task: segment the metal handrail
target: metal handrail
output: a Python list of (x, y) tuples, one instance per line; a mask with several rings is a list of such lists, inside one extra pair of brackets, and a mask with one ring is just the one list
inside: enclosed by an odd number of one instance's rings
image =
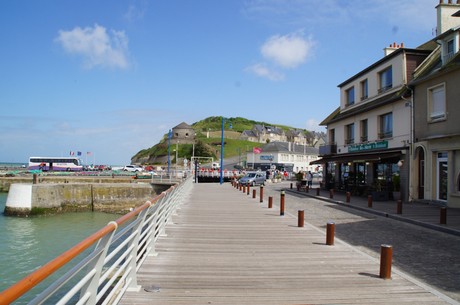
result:
[[(191, 187), (192, 181), (191, 177), (178, 185), (174, 186), (130, 212), (116, 220), (109, 223), (104, 227), (18, 282), (0, 293), (0, 305), (12, 303), (86, 250), (95, 245), (93, 251), (72, 268), (34, 298), (29, 304), (41, 304), (45, 302), (52, 296), (60, 295), (56, 304), (67, 304), (70, 300), (77, 304), (117, 304), (126, 290), (139, 290), (136, 273), (147, 256), (155, 255), (155, 242), (163, 232), (173, 213)], [(117, 231), (124, 224), (123, 228)]]

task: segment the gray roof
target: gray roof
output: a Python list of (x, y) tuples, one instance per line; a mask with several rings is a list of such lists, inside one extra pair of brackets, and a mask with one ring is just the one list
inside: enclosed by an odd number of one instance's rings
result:
[[(319, 153), (319, 149), (315, 147), (306, 146), (297, 144), (292, 144), (289, 146), (290, 143), (286, 142), (270, 142), (262, 147), (262, 153), (266, 152), (287, 153), (304, 154), (314, 155), (318, 155)], [(289, 147), (291, 147), (291, 150), (289, 150)]]

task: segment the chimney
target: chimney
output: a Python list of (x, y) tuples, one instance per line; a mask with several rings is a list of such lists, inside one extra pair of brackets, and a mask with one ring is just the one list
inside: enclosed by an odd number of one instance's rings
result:
[(454, 28), (460, 25), (460, 19), (451, 15), (455, 14), (455, 13), (460, 10), (460, 1), (458, 0), (454, 4), (452, 0), (445, 1), (440, 0), (438, 6), (436, 6), (437, 12), (437, 31), (436, 36), (441, 34), (452, 28)]
[(392, 53), (396, 50), (400, 48), (404, 48), (404, 43), (401, 43), (401, 45), (397, 45), (394, 41), (394, 43), (389, 45), (389, 47), (384, 48), (384, 56), (386, 56)]

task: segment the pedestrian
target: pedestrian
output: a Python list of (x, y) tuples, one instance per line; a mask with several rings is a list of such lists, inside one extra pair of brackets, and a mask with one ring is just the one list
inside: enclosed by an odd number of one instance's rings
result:
[(309, 188), (313, 187), (312, 186), (313, 175), (312, 175), (311, 171), (308, 171), (307, 176), (307, 183)]

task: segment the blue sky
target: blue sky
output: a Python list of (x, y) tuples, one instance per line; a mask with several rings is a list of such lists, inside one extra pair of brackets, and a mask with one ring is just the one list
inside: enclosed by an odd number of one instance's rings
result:
[(67, 156), (70, 151), (93, 152), (87, 163), (124, 165), (130, 163), (130, 158), (140, 150), (156, 144), (169, 129), (182, 122), (191, 124), (209, 116), (240, 117), (312, 130), (322, 130), (317, 124), (339, 105), (339, 91), (337, 85), (383, 57), (383, 48), (395, 42), (412, 49), (433, 38), (438, 0), (140, 0), (100, 1), (17, 0), (0, 1), (0, 162), (26, 162), (29, 156)]

